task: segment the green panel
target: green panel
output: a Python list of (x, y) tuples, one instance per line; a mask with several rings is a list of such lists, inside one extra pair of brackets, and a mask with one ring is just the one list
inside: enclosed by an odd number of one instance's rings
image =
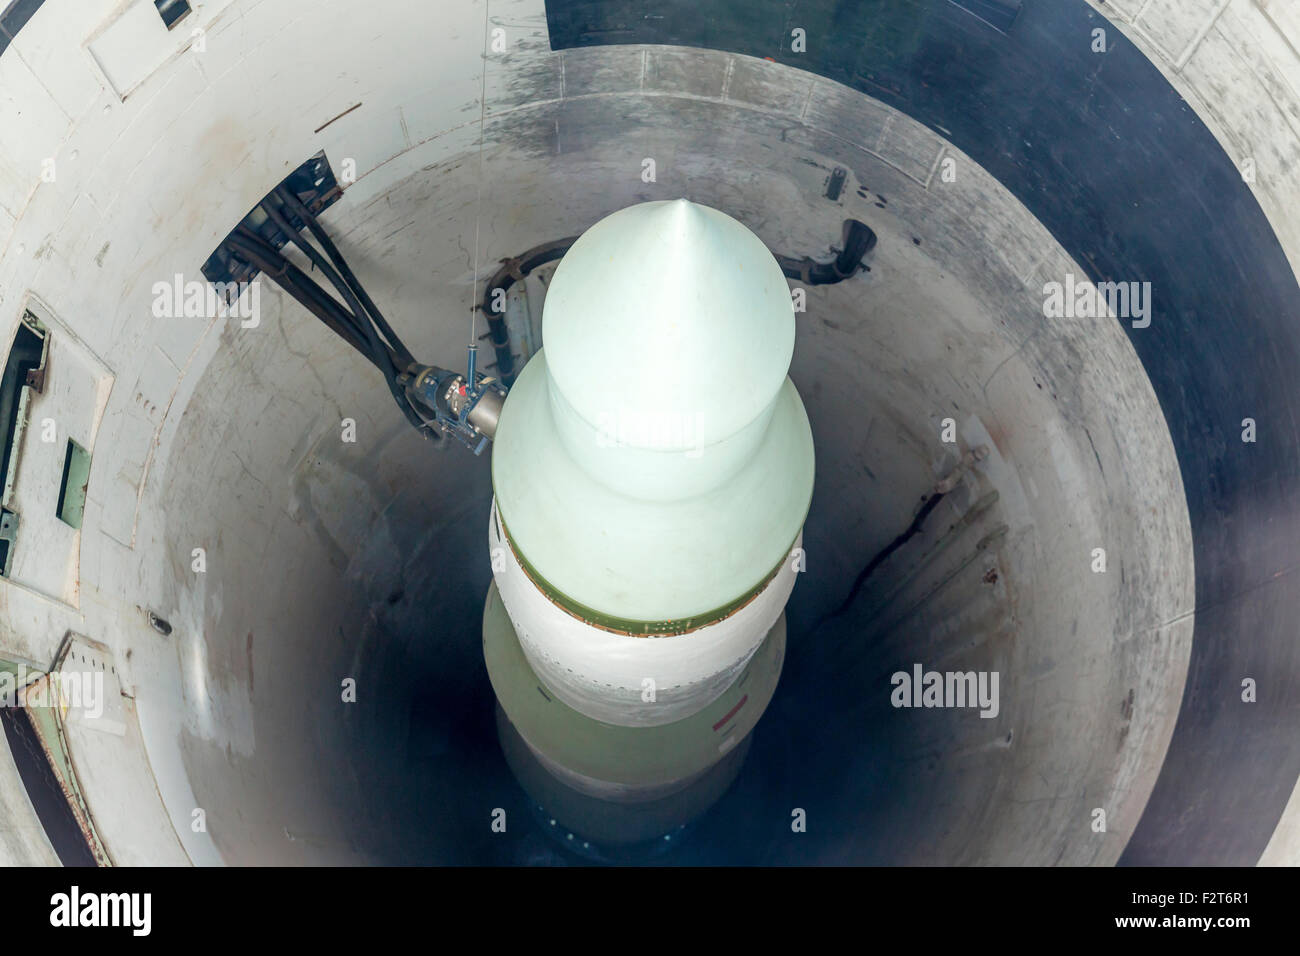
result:
[(76, 529), (80, 529), (82, 524), (91, 462), (90, 454), (76, 442), (68, 439), (57, 511), (58, 517), (65, 523)]
[(43, 668), (30, 662), (7, 659), (0, 659), (0, 706), (17, 706), (17, 693), (27, 684), (45, 675)]

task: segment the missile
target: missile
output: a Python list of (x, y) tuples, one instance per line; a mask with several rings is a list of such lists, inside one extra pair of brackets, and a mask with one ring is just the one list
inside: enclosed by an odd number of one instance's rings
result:
[(683, 824), (717, 798), (738, 770), (742, 747), (775, 690), (785, 650), (784, 608), (796, 581), (801, 535), (813, 488), (814, 448), (806, 411), (789, 375), (796, 324), (788, 285), (774, 256), (745, 226), (718, 210), (683, 200), (640, 203), (602, 218), (576, 241), (554, 273), (543, 312), (543, 347), (523, 369), (498, 414), (492, 461), (493, 501), (487, 532), (494, 576), (484, 610), (484, 656), (502, 714), (502, 744), (523, 787), (573, 831), (611, 844), (632, 843)]

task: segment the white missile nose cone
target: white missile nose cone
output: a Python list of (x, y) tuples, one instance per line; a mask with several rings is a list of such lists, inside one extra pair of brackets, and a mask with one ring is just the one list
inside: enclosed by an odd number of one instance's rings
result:
[(750, 601), (780, 570), (802, 527), (810, 503), (814, 470), (812, 437), (805, 410), (787, 373), (793, 352), (796, 323), (788, 286), (774, 255), (745, 226), (722, 212), (684, 200), (645, 203), (616, 212), (590, 227), (566, 253), (548, 288), (543, 319), (544, 348), (525, 366), (503, 406), (493, 449), (493, 478), (502, 540), (512, 547), (532, 585), (573, 616), (609, 629), (640, 634), (680, 633), (722, 619)]
[(722, 212), (681, 199), (639, 204), (609, 215), (583, 234), (559, 265), (547, 294), (542, 333), (553, 389), (607, 448), (611, 437), (621, 446), (665, 452), (707, 448), (733, 436), (767, 412), (786, 378), (794, 347), (795, 318), (788, 286), (774, 255), (745, 226)]

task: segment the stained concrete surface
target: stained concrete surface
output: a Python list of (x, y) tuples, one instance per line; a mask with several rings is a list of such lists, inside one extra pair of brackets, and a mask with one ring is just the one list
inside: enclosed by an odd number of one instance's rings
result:
[[(1259, 209), (1212, 138), (1148, 61), (1121, 40), (1103, 69), (1078, 52), (1097, 17), (1081, 3), (1029, 4), (1011, 37), (995, 36), (947, 3), (799, 9), (816, 41), (802, 60), (785, 53), (786, 12), (663, 4), (663, 19), (639, 19), (616, 5), (493, 4), (512, 46), (488, 64), (480, 268), (640, 200), (685, 195), (732, 213), (783, 254), (825, 254), (848, 214), (868, 221), (881, 237), (870, 272), (809, 295), (792, 371), (813, 419), (820, 475), (807, 531), (809, 570), (794, 594), (787, 670), (737, 783), (673, 859), (682, 862), (1114, 863), (1117, 859), (1255, 861), (1296, 778), (1284, 687), (1243, 724), (1224, 685), (1241, 655), (1285, 673), (1286, 566), (1293, 446), (1273, 441), (1251, 460), (1234, 447), (1240, 404), (1262, 421), (1288, 421), (1295, 331), (1284, 319), (1295, 282)], [(136, 696), (143, 739), (170, 821), (194, 862), (566, 862), (543, 838), (499, 753), (476, 631), (486, 583), (487, 461), (428, 449), (399, 418), (375, 373), (293, 305), (268, 292), (260, 330), (150, 317), (149, 285), (177, 271), (191, 272), (253, 201), (314, 149), (357, 159), (361, 177), (326, 218), (358, 273), (418, 355), (455, 365), (467, 338), (476, 209), (479, 57), (480, 6), (417, 13), (395, 0), (374, 5), (352, 32), (294, 17), (295, 3), (235, 3), (211, 25), (208, 57), (176, 59), (125, 101), (72, 77), (51, 88), (63, 115), (36, 113), (30, 148), (59, 151), (62, 184), (1, 194), (13, 216), (0, 287), (35, 290), (113, 374), (81, 541), (81, 595), (70, 605), (6, 587), (8, 621), (25, 649), (52, 643), (69, 620), (113, 646)], [(1149, 330), (1107, 322), (1045, 323), (1040, 287), (1068, 272), (1156, 282), (1158, 311)], [(1002, 671), (1000, 717), (890, 709), (888, 674), (914, 662)], [(827, 620), (862, 565), (904, 527), (956, 454), (935, 439), (945, 416), (960, 423), (961, 445), (991, 452), (844, 616)], [(257, 55), (271, 48), (302, 63), (344, 56), (352, 70), (326, 92)], [(1207, 747), (1241, 762), (1234, 777), (1211, 780), (1184, 738), (1199, 720)], [(49, 1), (31, 25), (49, 31), (55, 15), (94, 25), (109, 9)], [(272, 80), (278, 93), (234, 113), (217, 106)], [(111, 800), (124, 784), (103, 773), (88, 783), (88, 800)], [(146, 626), (142, 608), (159, 608), (175, 627), (166, 641)], [(1161, 770), (1179, 789), (1156, 811), (1147, 802)], [(842, 197), (827, 201), (824, 182), (837, 165), (850, 174)], [(168, 145), (199, 144), (197, 168), (178, 167)], [(517, 821), (503, 837), (488, 829), (495, 806)], [(1106, 576), (1087, 567), (1098, 541), (1112, 557)], [(340, 705), (341, 677), (358, 679), (358, 704)], [(809, 833), (790, 834), (791, 807), (809, 810)], [(1194, 789), (1200, 823), (1170, 804)], [(1089, 829), (1095, 806), (1111, 815), (1106, 835)], [(343, 417), (359, 423), (355, 446), (339, 440)], [(643, 157), (657, 158), (658, 182), (640, 181)], [(364, 105), (317, 135), (311, 131), (360, 100)], [(206, 834), (187, 826), (196, 807), (208, 812)], [(956, 183), (936, 175), (945, 157), (957, 163)], [(94, 170), (75, 165), (74, 150), (100, 157)], [(190, 554), (201, 545), (209, 564), (196, 576)], [(1191, 678), (1168, 759), (1190, 654)], [(0, 68), (32, 74), (9, 50)], [(1246, 634), (1231, 649), (1213, 634)]]

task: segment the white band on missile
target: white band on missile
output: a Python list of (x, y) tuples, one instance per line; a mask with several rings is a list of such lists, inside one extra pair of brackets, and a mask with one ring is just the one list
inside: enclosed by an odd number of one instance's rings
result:
[[(694, 714), (716, 700), (740, 673), (784, 609), (797, 577), (791, 560), (783, 561), (772, 581), (749, 602), (724, 619), (685, 634), (664, 636), (634, 636), (603, 630), (579, 620), (542, 593), (527, 576), (504, 537), (494, 501), (490, 519), (489, 539), (496, 583), (527, 660), (541, 680), (560, 699), (580, 713), (603, 722), (630, 727), (649, 727), (670, 723)], [(801, 546), (801, 534), (794, 547)]]
[(605, 801), (624, 804), (642, 804), (668, 798), (690, 788), (718, 764), (741, 749), (772, 698), (783, 664), (786, 641), (785, 616), (780, 616), (734, 683), (710, 705), (683, 720), (654, 727), (625, 727), (594, 720), (574, 710), (548, 690), (528, 662), (494, 582), (485, 600), (483, 621), (484, 657), (493, 690), (519, 742), (544, 772), (577, 793)]

